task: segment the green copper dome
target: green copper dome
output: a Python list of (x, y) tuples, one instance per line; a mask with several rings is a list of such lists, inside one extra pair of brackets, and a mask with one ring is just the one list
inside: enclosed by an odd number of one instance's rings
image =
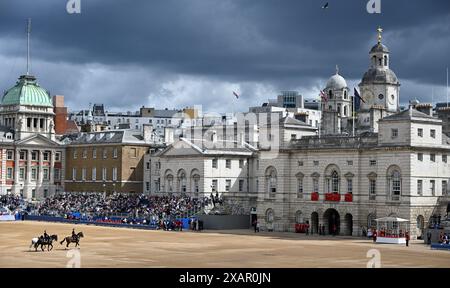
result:
[(21, 75), (15, 86), (6, 91), (3, 97), (1, 105), (28, 105), (49, 107), (53, 107), (51, 98), (46, 90), (39, 86), (34, 76), (26, 75)]

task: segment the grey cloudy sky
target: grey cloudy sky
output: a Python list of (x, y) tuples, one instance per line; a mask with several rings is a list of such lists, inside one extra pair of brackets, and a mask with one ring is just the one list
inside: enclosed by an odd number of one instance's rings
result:
[[(54, 94), (65, 95), (67, 105), (73, 110), (84, 108), (90, 103), (104, 103), (109, 111), (135, 110), (143, 105), (164, 108), (175, 108), (202, 104), (205, 110), (221, 112), (230, 111), (242, 111), (275, 97), (280, 90), (298, 90), (307, 98), (317, 98), (318, 92), (333, 73), (336, 63), (351, 88), (357, 84), (368, 67), (368, 51), (376, 42), (376, 28), (380, 25), (385, 29), (384, 42), (391, 50), (391, 67), (402, 82), (401, 101), (406, 104), (410, 98), (417, 98), (423, 102), (431, 102), (431, 91), (434, 86), (434, 101), (446, 101), (446, 67), (450, 65), (450, 0), (382, 0), (382, 14), (368, 14), (366, 8), (367, 0), (281, 0), (81, 0), (82, 13), (78, 15), (66, 13), (66, 0), (0, 0), (0, 89), (5, 90), (14, 84), (18, 76), (26, 71), (26, 19), (31, 17), (33, 21), (32, 46), (32, 72), (38, 77), (40, 84)], [(242, 95), (241, 99), (235, 100), (231, 91), (237, 91)], [(329, 2), (329, 9), (320, 9), (324, 2)]]

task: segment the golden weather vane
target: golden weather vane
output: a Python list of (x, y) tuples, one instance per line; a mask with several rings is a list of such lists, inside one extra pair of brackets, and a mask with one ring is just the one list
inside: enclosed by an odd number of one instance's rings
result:
[(378, 43), (380, 44), (382, 41), (382, 35), (383, 29), (379, 26), (377, 30), (378, 34)]

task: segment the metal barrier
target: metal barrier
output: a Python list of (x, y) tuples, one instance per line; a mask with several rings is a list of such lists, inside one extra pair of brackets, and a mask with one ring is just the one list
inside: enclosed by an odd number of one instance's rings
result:
[(145, 224), (132, 224), (114, 223), (106, 222), (92, 221), (77, 219), (79, 220), (72, 219), (68, 219), (60, 217), (45, 216), (27, 215), (24, 220), (36, 221), (66, 223), (75, 224), (79, 224), (94, 225), (99, 226), (114, 227), (131, 228), (136, 229), (155, 230), (156, 226)]

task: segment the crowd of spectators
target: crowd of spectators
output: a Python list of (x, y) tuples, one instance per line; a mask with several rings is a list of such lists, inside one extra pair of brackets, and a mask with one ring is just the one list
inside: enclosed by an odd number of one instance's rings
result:
[(10, 194), (6, 195), (1, 195), (0, 198), (0, 208), (2, 208), (0, 211), (1, 214), (6, 214), (15, 212), (15, 211), (23, 209), (23, 208), (26, 204), (26, 202), (19, 195), (15, 195)]
[(192, 213), (201, 211), (204, 207), (210, 203), (211, 199), (207, 198), (192, 198), (186, 195), (181, 196), (177, 195), (165, 196), (152, 196), (141, 194), (125, 194), (116, 193), (108, 195), (101, 193), (60, 193), (37, 204), (32, 207), (32, 214), (39, 215), (67, 217), (73, 217), (73, 215), (79, 215), (82, 217), (102, 217), (106, 218), (116, 216), (122, 216), (129, 219), (149, 219), (145, 221), (157, 221), (163, 219), (187, 216)]

